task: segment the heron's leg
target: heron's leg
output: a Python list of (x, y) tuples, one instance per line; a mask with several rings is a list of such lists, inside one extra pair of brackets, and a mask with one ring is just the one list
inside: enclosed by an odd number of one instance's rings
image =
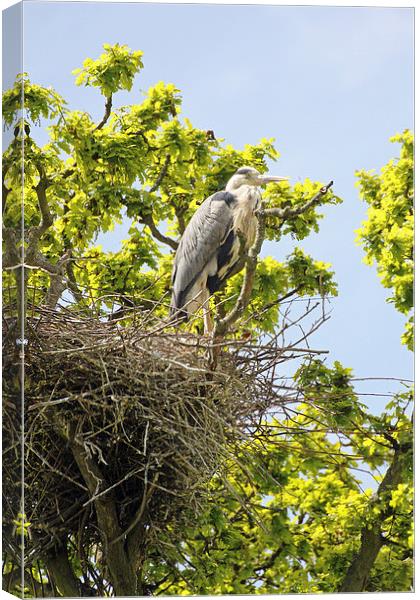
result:
[(204, 334), (210, 335), (213, 331), (214, 326), (213, 321), (210, 310), (209, 301), (209, 295), (207, 289), (203, 289), (202, 294), (204, 297), (203, 307), (204, 323)]

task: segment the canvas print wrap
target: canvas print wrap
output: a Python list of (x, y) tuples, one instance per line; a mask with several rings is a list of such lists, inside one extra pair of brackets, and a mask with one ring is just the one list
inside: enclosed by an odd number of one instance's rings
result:
[(413, 590), (412, 446), (413, 382), (413, 10), (408, 8), (59, 2), (22, 2), (4, 10), (3, 170), (3, 590), (19, 597), (50, 597), (388, 592)]

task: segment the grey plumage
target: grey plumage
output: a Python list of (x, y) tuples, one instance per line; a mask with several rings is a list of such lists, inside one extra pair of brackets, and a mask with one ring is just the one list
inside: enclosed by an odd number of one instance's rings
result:
[(172, 308), (176, 310), (183, 307), (186, 302), (188, 293), (206, 266), (213, 261), (232, 228), (233, 218), (230, 206), (235, 200), (233, 196), (227, 192), (218, 192), (205, 200), (194, 214), (181, 239), (175, 258), (172, 275), (173, 294), (172, 301)]
[(212, 326), (208, 306), (209, 296), (219, 289), (227, 279), (243, 267), (243, 256), (249, 249), (254, 241), (256, 228), (256, 218), (254, 212), (260, 200), (259, 186), (270, 181), (279, 181), (286, 178), (261, 176), (257, 170), (250, 167), (242, 167), (235, 173), (226, 186), (225, 191), (218, 192), (207, 198), (197, 210), (188, 224), (180, 241), (175, 257), (172, 274), (172, 282), (173, 290), (171, 304), (171, 316), (187, 320), (189, 316), (202, 307), (204, 311), (205, 331), (209, 332)]

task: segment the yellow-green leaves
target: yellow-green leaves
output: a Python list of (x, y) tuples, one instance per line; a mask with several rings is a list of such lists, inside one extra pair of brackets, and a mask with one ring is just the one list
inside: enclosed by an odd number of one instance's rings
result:
[[(251, 301), (242, 320), (246, 325), (246, 327), (257, 331), (274, 332), (278, 324), (282, 297), (295, 294), (302, 296), (337, 296), (337, 287), (330, 264), (315, 260), (299, 248), (295, 248), (293, 252), (286, 258), (285, 262), (280, 262), (272, 257), (266, 257), (259, 260), (255, 276)], [(218, 295), (217, 302), (223, 300), (226, 309), (232, 308), (240, 292), (243, 275), (239, 274), (229, 279), (225, 289)]]
[(289, 280), (289, 287), (298, 289), (300, 295), (308, 295), (310, 296), (318, 294), (322, 296), (330, 295), (337, 296), (337, 285), (334, 280), (334, 271), (331, 270), (331, 264), (315, 260), (300, 248), (296, 248), (288, 258)]
[(25, 514), (23, 513), (18, 513), (17, 518), (13, 522), (15, 533), (17, 536), (21, 536), (21, 535), (25, 536), (25, 537), (29, 535), (29, 529), (31, 525), (31, 524), (27, 519)]
[[(376, 263), (378, 274), (384, 287), (394, 290), (390, 300), (401, 313), (408, 315), (413, 308), (413, 235), (414, 227), (413, 204), (414, 197), (413, 184), (413, 133), (406, 129), (402, 134), (393, 137), (390, 141), (401, 145), (399, 158), (390, 160), (381, 170), (381, 175), (376, 174), (371, 171), (360, 171), (356, 173), (361, 197), (368, 203), (367, 219), (357, 233), (357, 240), (366, 252), (365, 261), (369, 264)], [(413, 349), (413, 325), (411, 317), (406, 324), (406, 330), (402, 337), (402, 341), (409, 349)]]
[[(296, 239), (301, 240), (305, 238), (313, 231), (319, 232), (319, 221), (324, 216), (317, 211), (318, 205), (335, 205), (343, 202), (340, 198), (336, 196), (329, 190), (317, 205), (317, 206), (305, 211), (301, 214), (289, 219), (280, 227), (277, 218), (269, 218), (267, 221), (267, 238), (277, 240), (282, 236), (290, 234)], [(293, 187), (288, 181), (268, 185), (263, 195), (269, 208), (299, 208), (316, 195), (321, 188), (323, 184), (306, 179), (302, 182), (297, 182)]]
[(125, 45), (116, 44), (112, 46), (105, 43), (103, 47), (105, 51), (96, 61), (88, 57), (84, 62), (82, 69), (76, 69), (72, 72), (76, 76), (76, 85), (82, 85), (99, 87), (102, 94), (107, 98), (117, 91), (124, 89), (129, 91), (132, 87), (134, 77), (143, 67), (142, 59), (143, 51), (132, 51)]
[(17, 76), (15, 83), (12, 88), (4, 92), (2, 101), (3, 119), (7, 126), (13, 125), (18, 118), (25, 114), (27, 119), (39, 125), (41, 117), (48, 119), (52, 119), (59, 116), (61, 110), (64, 106), (65, 102), (59, 94), (51, 88), (47, 88), (31, 83), (26, 72)]

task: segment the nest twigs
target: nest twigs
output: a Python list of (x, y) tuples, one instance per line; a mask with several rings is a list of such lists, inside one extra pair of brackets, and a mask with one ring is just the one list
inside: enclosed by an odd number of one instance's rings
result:
[[(152, 539), (154, 551), (165, 550), (168, 526), (174, 539), (182, 525), (203, 509), (207, 485), (215, 473), (223, 479), (230, 463), (240, 467), (247, 478), (246, 466), (238, 464), (238, 457), (252, 440), (252, 432), (260, 431), (263, 417), (268, 411), (277, 410), (295, 394), (274, 385), (277, 365), (311, 350), (284, 343), (281, 333), (267, 337), (264, 344), (244, 339), (210, 339), (170, 327), (152, 312), (132, 311), (129, 322), (109, 316), (92, 317), (66, 306), (58, 310), (37, 307), (29, 321), (30, 340), (25, 353), (25, 519), (31, 523), (32, 534), (25, 547), (27, 560), (34, 561), (70, 537), (78, 548), (78, 555), (85, 564), (102, 543), (105, 552), (117, 551), (122, 542), (139, 554)], [(6, 377), (4, 414), (7, 424), (4, 436), (5, 522), (13, 522), (19, 501), (21, 431), (19, 406), (13, 401), (14, 383)], [(104, 524), (111, 506), (115, 525), (103, 536)], [(15, 365), (16, 353), (5, 348), (5, 368)], [(209, 365), (209, 349), (218, 347), (217, 367)], [(7, 543), (19, 555), (19, 540), (10, 533)]]
[[(26, 517), (36, 535), (28, 546), (28, 552), (35, 556), (69, 532), (79, 535), (80, 519), (93, 502), (113, 494), (117, 505), (121, 536), (127, 536), (147, 513), (152, 513), (154, 523), (162, 527), (178, 518), (184, 505), (199, 511), (200, 498), (199, 489), (215, 472), (226, 451), (226, 442), (235, 438), (234, 433), (256, 409), (254, 389), (256, 384), (248, 372), (235, 373), (235, 349), (227, 354), (216, 372), (210, 372), (205, 357), (205, 345), (189, 334), (156, 332), (156, 324), (152, 323), (153, 336), (141, 325), (123, 328), (116, 322), (85, 318), (68, 311), (55, 311), (43, 309), (31, 324), (35, 335), (28, 347), (26, 356), (25, 441)], [(8, 403), (5, 412), (7, 423), (4, 460), (6, 477), (19, 481), (20, 422), (13, 403)], [(101, 475), (95, 476), (98, 484), (93, 488), (86, 475), (93, 464), (99, 468)], [(6, 513), (12, 512), (14, 492), (6, 492)], [(97, 533), (87, 523), (84, 536), (97, 539)], [(13, 520), (16, 514), (5, 514), (6, 520)], [(87, 471), (83, 474), (83, 460)]]

